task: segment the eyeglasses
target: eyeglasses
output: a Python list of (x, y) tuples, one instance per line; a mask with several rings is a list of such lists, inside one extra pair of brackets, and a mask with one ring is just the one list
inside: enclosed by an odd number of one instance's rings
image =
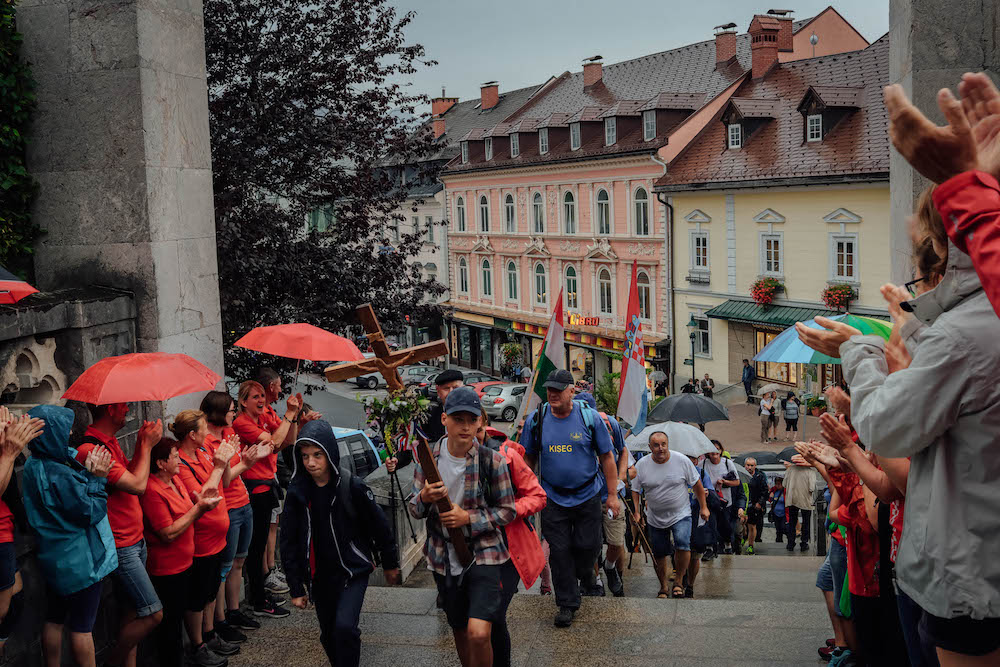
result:
[(927, 278), (923, 276), (920, 277), (905, 283), (904, 286), (911, 296), (916, 297), (917, 295), (916, 291), (914, 286)]

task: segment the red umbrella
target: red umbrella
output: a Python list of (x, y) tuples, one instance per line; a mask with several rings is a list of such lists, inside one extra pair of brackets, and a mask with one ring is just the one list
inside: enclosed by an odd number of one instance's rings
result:
[[(328, 361), (363, 361), (365, 357), (354, 343), (348, 339), (307, 323), (292, 323), (271, 326), (257, 327), (233, 343), (237, 346), (268, 354), (301, 360)], [(295, 383), (297, 383), (299, 366), (297, 362)]]
[(0, 304), (10, 305), (16, 303), (28, 295), (39, 292), (38, 290), (0, 266)]
[(156, 352), (152, 353), (136, 353), (106, 358), (89, 367), (68, 389), (61, 398), (80, 401), (98, 405), (139, 401), (162, 401), (181, 395), (214, 389), (222, 377), (186, 354)]

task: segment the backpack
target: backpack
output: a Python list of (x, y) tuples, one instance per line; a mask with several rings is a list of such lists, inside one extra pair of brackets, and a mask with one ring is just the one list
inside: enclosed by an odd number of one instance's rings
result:
[[(538, 444), (539, 458), (539, 481), (542, 479), (541, 461), (542, 443), (541, 437), (542, 433), (542, 425), (548, 403), (544, 403), (537, 410), (531, 426), (533, 441)], [(592, 449), (595, 442), (594, 431), (595, 415), (600, 416), (584, 402), (575, 400), (572, 402), (580, 408), (583, 420), (590, 436)], [(599, 464), (595, 474), (586, 482), (574, 488), (559, 487), (550, 483), (551, 488), (560, 494), (571, 495), (590, 486), (601, 472)]]

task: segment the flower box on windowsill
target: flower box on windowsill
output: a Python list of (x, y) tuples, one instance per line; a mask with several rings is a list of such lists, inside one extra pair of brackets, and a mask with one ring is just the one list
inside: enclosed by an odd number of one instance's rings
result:
[(686, 276), (686, 280), (691, 284), (702, 285), (706, 285), (710, 284), (710, 273), (695, 272), (693, 271)]

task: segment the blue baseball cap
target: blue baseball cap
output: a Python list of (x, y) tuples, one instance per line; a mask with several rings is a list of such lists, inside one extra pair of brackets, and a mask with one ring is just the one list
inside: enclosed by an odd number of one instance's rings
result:
[(480, 417), (482, 409), (479, 397), (476, 391), (470, 387), (464, 386), (456, 388), (449, 393), (446, 399), (444, 409), (445, 414), (450, 415), (459, 412), (466, 412)]
[(575, 395), (574, 399), (577, 400), (582, 401), (590, 407), (595, 410), (597, 410), (597, 403), (595, 397), (589, 392), (582, 392)]

